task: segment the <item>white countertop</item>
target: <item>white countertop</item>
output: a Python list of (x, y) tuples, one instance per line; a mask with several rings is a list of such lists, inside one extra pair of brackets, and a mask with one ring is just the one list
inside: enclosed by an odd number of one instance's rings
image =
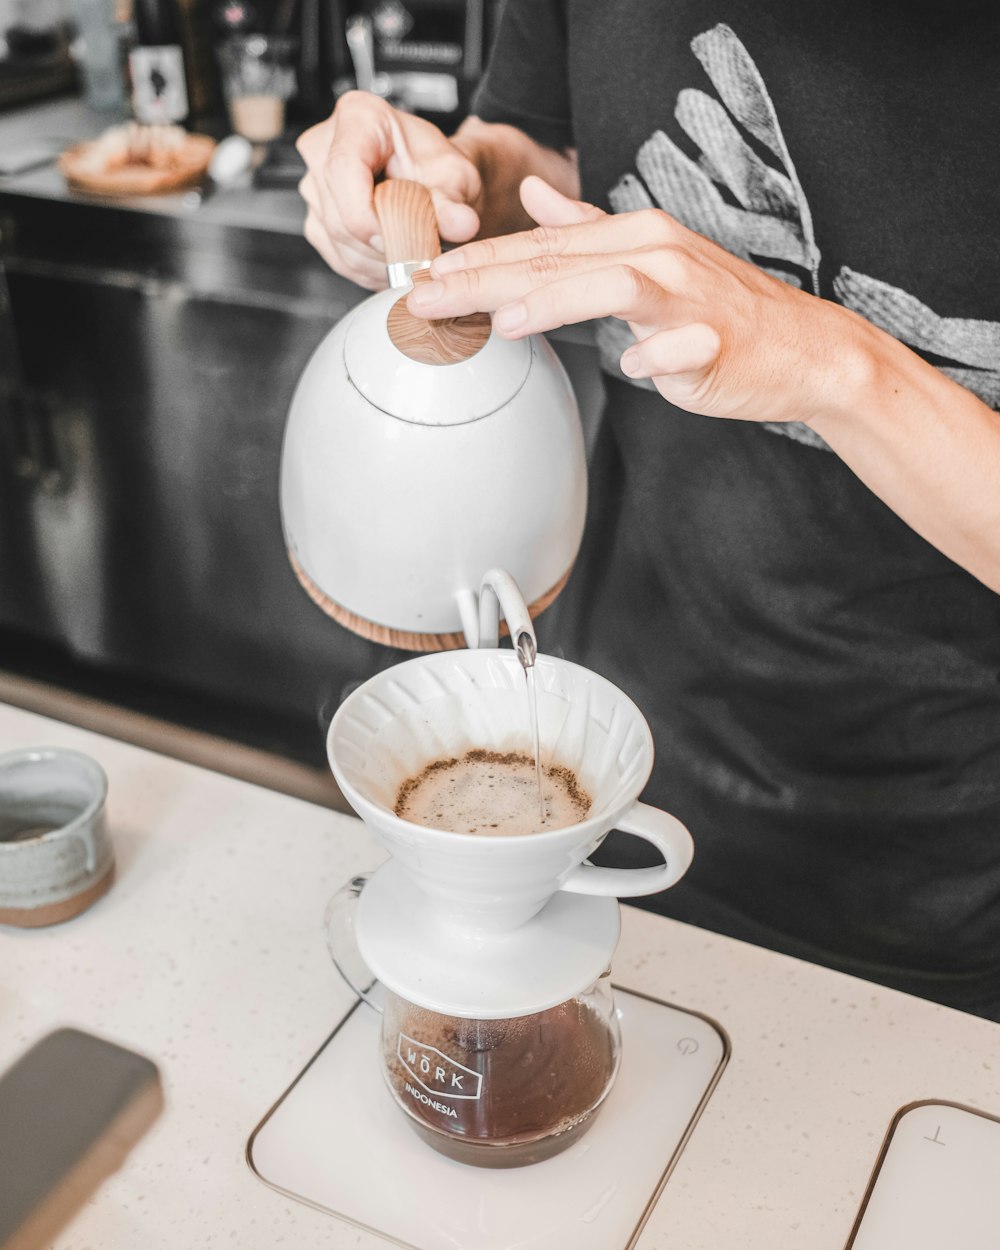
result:
[[(108, 772), (110, 824), (119, 876), (110, 894), (70, 924), (42, 931), (0, 929), (0, 1070), (46, 1032), (63, 1023), (86, 1028), (150, 1055), (161, 1067), (169, 1103), (164, 1116), (55, 1243), (55, 1250), (170, 1250), (237, 1246), (239, 1250), (375, 1248), (389, 1243), (271, 1191), (252, 1176), (243, 1158), (248, 1135), (324, 1041), (351, 999), (327, 957), (319, 925), (327, 899), (347, 878), (382, 858), (360, 821), (0, 704), (0, 749), (47, 744), (72, 746), (94, 755)], [(730, 1035), (733, 1055), (640, 1240), (640, 1249), (842, 1250), (888, 1124), (899, 1106), (924, 1098), (951, 1100), (1000, 1114), (1000, 1029), (997, 1025), (626, 907), (622, 941), (613, 967), (617, 982), (715, 1018)]]

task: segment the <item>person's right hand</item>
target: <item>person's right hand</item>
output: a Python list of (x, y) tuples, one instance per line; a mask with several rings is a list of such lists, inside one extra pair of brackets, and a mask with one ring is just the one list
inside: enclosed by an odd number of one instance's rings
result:
[(303, 132), (296, 145), (308, 169), (298, 188), (309, 208), (304, 235), (336, 272), (371, 290), (386, 286), (385, 259), (373, 204), (374, 179), (379, 174), (418, 181), (430, 190), (442, 239), (456, 244), (473, 240), (480, 227), (481, 178), (475, 164), (434, 125), (418, 117), (398, 111), (381, 98), (366, 92), (352, 91), (341, 97), (329, 119)]

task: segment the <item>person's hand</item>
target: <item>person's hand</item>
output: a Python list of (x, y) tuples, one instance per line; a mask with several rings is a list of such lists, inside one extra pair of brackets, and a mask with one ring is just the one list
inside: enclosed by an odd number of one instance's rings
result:
[(308, 169), (298, 188), (309, 209), (304, 235), (335, 271), (368, 288), (377, 289), (386, 286), (384, 254), (373, 204), (374, 179), (379, 174), (421, 182), (430, 190), (442, 239), (458, 244), (473, 238), (480, 228), (478, 208), (483, 189), (477, 167), (438, 128), (423, 119), (397, 111), (385, 101), (369, 93), (353, 91), (342, 96), (330, 118), (304, 132), (296, 143)]
[(538, 178), (527, 178), (521, 188), (523, 206), (540, 227), (529, 232), (468, 244), (433, 261), (432, 282), (420, 285), (408, 298), (411, 311), (434, 319), (477, 311), (493, 312), (496, 332), (513, 339), (608, 315), (627, 321), (638, 342), (621, 356), (622, 371), (632, 378), (650, 378), (664, 397), (681, 408), (706, 415), (764, 421), (804, 421), (842, 397), (843, 372), (865, 357), (853, 348), (873, 328), (845, 309), (807, 294), (772, 277), (655, 209), (610, 216), (591, 205), (567, 199)]

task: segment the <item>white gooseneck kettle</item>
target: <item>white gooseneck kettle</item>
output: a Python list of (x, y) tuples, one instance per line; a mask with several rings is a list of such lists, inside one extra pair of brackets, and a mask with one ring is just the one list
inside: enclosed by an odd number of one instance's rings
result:
[(578, 409), (565, 371), (542, 336), (511, 342), (493, 334), (487, 315), (428, 322), (407, 312), (405, 296), (440, 250), (432, 202), (421, 184), (393, 179), (377, 186), (375, 201), (386, 249), (390, 287), (354, 308), (320, 343), (300, 379), (289, 411), (282, 453), (280, 499), (287, 549), (297, 576), (312, 599), (339, 623), (370, 639), (419, 652), (479, 645), (477, 596), (483, 572), (498, 566), (512, 575), (534, 615), (550, 604), (565, 583), (580, 545), (586, 505), (586, 465)]

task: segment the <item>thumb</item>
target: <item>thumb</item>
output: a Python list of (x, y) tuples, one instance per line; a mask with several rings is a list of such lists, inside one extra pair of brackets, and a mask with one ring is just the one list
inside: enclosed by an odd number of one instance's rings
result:
[[(448, 243), (464, 243), (475, 237), (480, 228), (479, 215), (473, 206), (482, 196), (482, 184), (478, 171), (473, 163), (463, 152), (427, 123), (421, 124), (435, 134), (433, 143), (418, 143), (416, 153), (397, 115), (391, 117), (393, 149), (386, 166), (387, 176), (411, 179), (424, 185), (431, 195), (440, 235)], [(417, 131), (414, 137), (419, 139), (421, 131)]]
[(530, 217), (540, 225), (551, 226), (566, 226), (597, 219), (607, 215), (594, 205), (568, 198), (536, 174), (523, 179), (520, 188), (520, 197), (523, 207)]
[(480, 220), (478, 214), (470, 204), (455, 198), (445, 191), (432, 188), (431, 195), (437, 217), (439, 232), (443, 240), (450, 243), (464, 243), (474, 238), (480, 229)]
[(620, 364), (623, 373), (634, 379), (649, 378), (670, 402), (683, 409), (708, 415), (725, 415), (710, 413), (706, 405), (708, 395), (707, 388), (718, 365), (721, 349), (721, 341), (717, 331), (708, 324), (694, 322), (652, 333), (638, 341), (623, 353)]

